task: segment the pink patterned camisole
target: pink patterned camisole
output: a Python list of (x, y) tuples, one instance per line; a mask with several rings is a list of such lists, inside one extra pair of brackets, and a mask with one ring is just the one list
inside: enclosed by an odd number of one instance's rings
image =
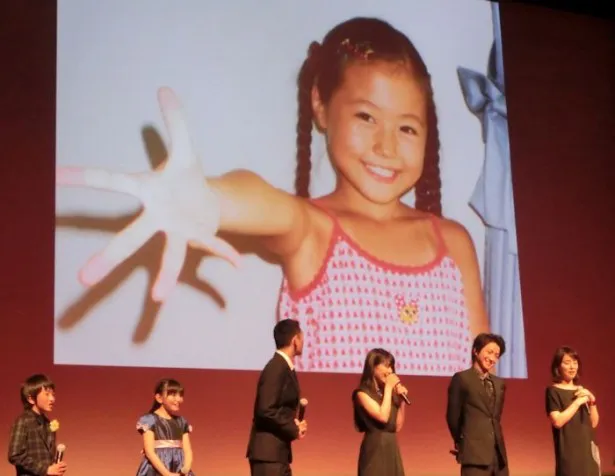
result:
[(337, 219), (333, 217), (333, 230), (330, 245), (320, 270), (310, 285), (296, 291), (290, 291), (287, 279), (283, 280), (278, 309), (278, 319), (292, 318), (299, 321), (305, 337), (303, 355), (294, 361), (298, 370), (312, 372), (361, 373), (368, 350), (378, 347), (386, 349), (395, 356), (397, 374), (406, 375), (449, 376), (470, 366), (471, 339), (469, 325), (469, 315), (465, 301), (460, 270), (448, 253), (440, 231), (438, 220), (434, 217), (432, 221), (438, 240), (437, 256), (428, 264), (416, 267), (395, 265), (378, 260), (365, 251), (344, 232)]

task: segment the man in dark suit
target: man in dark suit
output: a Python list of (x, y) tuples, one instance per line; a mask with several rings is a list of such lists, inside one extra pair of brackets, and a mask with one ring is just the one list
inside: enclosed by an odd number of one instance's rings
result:
[(448, 388), (447, 423), (455, 445), (454, 453), (461, 466), (461, 476), (509, 476), (507, 458), (501, 423), (505, 394), (505, 382), (491, 373), (500, 357), (505, 353), (505, 342), (500, 335), (482, 333), (475, 338), (472, 348), (472, 356), (473, 366), (469, 369), (456, 373), (452, 378)]
[(277, 323), (273, 332), (277, 351), (261, 372), (257, 387), (252, 427), (247, 452), (252, 476), (292, 476), (290, 465), (292, 459), (291, 442), (306, 436), (307, 422), (297, 420), (297, 411), (299, 406), (300, 390), (293, 362), (295, 356), (301, 355), (303, 344), (303, 334), (297, 321), (286, 319)]

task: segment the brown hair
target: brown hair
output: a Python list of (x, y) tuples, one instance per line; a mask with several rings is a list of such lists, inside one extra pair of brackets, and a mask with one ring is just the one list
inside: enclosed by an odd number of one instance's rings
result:
[(388, 23), (378, 19), (360, 17), (351, 19), (336, 26), (325, 36), (322, 44), (314, 42), (310, 45), (307, 56), (301, 68), (298, 79), (297, 161), (295, 188), (297, 196), (308, 198), (311, 172), (311, 146), (314, 115), (312, 108), (311, 93), (313, 86), (317, 87), (321, 99), (326, 105), (334, 92), (341, 84), (345, 67), (353, 61), (380, 61), (395, 62), (409, 65), (423, 86), (427, 100), (427, 138), (423, 172), (415, 187), (417, 209), (441, 216), (441, 184), (439, 164), (439, 152), (440, 146), (435, 105), (429, 72), (422, 58), (410, 40), (403, 34)]
[(566, 354), (578, 363), (578, 368), (577, 373), (573, 381), (574, 384), (578, 384), (580, 379), (582, 367), (581, 364), (581, 360), (577, 351), (570, 347), (566, 346), (560, 346), (556, 351), (553, 357), (551, 365), (551, 375), (553, 383), (558, 383), (562, 382), (563, 378), (560, 372), (560, 366)]

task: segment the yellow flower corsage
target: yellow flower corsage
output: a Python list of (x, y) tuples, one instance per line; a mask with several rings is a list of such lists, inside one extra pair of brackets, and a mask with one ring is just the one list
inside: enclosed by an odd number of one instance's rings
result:
[(58, 420), (55, 419), (51, 421), (49, 425), (49, 428), (51, 432), (55, 432), (59, 429), (60, 425)]

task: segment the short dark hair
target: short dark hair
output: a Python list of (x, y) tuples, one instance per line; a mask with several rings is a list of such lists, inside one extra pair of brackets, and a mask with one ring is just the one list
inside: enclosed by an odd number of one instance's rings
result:
[(20, 388), (20, 395), (24, 408), (28, 409), (34, 405), (28, 401), (29, 398), (35, 400), (40, 392), (44, 390), (55, 390), (55, 385), (45, 374), (36, 374), (27, 378)]
[(472, 347), (472, 362), (476, 362), (476, 355), (487, 345), (491, 343), (497, 344), (500, 349), (500, 357), (505, 354), (506, 348), (504, 339), (499, 335), (491, 333), (481, 333), (475, 337)]
[(276, 324), (274, 328), (273, 333), (276, 349), (280, 349), (289, 346), (293, 338), (298, 335), (302, 332), (299, 322), (295, 320), (291, 319), (285, 319), (280, 321)]
[(570, 347), (566, 346), (560, 346), (556, 351), (553, 357), (551, 365), (551, 374), (553, 383), (560, 383), (563, 379), (563, 378), (560, 372), (560, 366), (565, 356), (567, 355), (577, 362), (578, 366), (577, 374), (573, 380), (574, 385), (579, 383), (579, 377), (581, 376), (582, 366), (581, 360), (577, 351)]

